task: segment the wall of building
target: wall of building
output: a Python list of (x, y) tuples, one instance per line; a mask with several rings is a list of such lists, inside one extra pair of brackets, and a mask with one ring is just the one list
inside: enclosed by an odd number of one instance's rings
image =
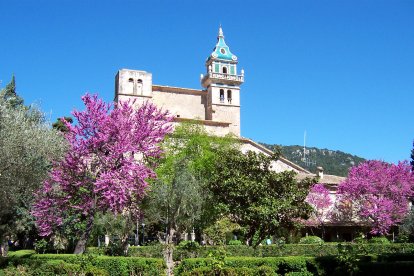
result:
[[(215, 123), (227, 123), (226, 125), (205, 123), (206, 129), (209, 133), (222, 136), (232, 133), (240, 137), (240, 90), (236, 87), (221, 87), (223, 86), (211, 87), (208, 91), (202, 90), (173, 87), (156, 85), (152, 85), (152, 74), (144, 71), (126, 69), (122, 69), (118, 73), (115, 80), (115, 101), (122, 101), (130, 99), (135, 99), (137, 105), (149, 100), (162, 109), (167, 110), (176, 117), (182, 118), (211, 121)], [(224, 100), (220, 96), (220, 89), (224, 89)], [(227, 90), (231, 90), (231, 102), (227, 91)]]
[(240, 136), (240, 107), (236, 106), (222, 105), (213, 105), (212, 108), (212, 120), (214, 121), (225, 122), (230, 123), (229, 130), (232, 133), (238, 136)]
[(126, 69), (121, 69), (116, 76), (115, 87), (115, 95), (119, 95), (121, 94), (137, 96), (151, 97), (152, 91), (152, 74), (145, 71), (134, 70)]
[(181, 93), (164, 91), (153, 90), (153, 102), (159, 107), (164, 109), (168, 109), (172, 114), (181, 118), (198, 119), (205, 120), (206, 108), (206, 95)]

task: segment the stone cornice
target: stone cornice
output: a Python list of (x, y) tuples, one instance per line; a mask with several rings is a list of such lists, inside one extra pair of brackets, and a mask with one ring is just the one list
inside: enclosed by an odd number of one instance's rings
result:
[(186, 122), (204, 125), (209, 126), (214, 126), (227, 127), (231, 124), (230, 123), (224, 122), (213, 121), (209, 120), (205, 120), (193, 119), (176, 117), (172, 120), (175, 122)]
[(152, 96), (142, 95), (136, 95), (123, 93), (119, 93), (115, 96), (117, 97), (118, 96), (128, 96), (134, 98), (152, 98)]
[(206, 91), (205, 90), (201, 90), (186, 88), (175, 87), (167, 86), (156, 85), (152, 85), (152, 88), (153, 92), (157, 92), (155, 91), (162, 92), (166, 92), (183, 94), (198, 95), (205, 95), (206, 93)]

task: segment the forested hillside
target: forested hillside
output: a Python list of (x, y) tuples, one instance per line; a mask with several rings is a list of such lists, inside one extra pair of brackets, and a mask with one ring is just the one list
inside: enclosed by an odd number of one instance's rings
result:
[(272, 145), (263, 143), (261, 144), (267, 147), (267, 148), (272, 149), (277, 146), (280, 146), (282, 149), (282, 153), (284, 157), (293, 162), (314, 173), (316, 172), (316, 167), (320, 166), (324, 168), (324, 173), (329, 174), (341, 176), (347, 176), (348, 170), (351, 167), (365, 161), (365, 159), (357, 156), (346, 153), (341, 151), (325, 149), (321, 149), (313, 147), (306, 148), (306, 159), (308, 160), (303, 161), (303, 146), (296, 145), (290, 146)]

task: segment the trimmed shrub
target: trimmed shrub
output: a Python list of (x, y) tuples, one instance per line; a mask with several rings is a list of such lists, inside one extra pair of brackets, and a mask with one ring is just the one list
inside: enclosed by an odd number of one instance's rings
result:
[(374, 237), (369, 240), (368, 239), (368, 243), (377, 244), (391, 244), (391, 242), (385, 237)]
[(66, 254), (43, 254), (21, 255), (15, 254), (8, 258), (9, 262), (9, 266), (13, 266), (15, 268), (6, 268), (11, 270), (16, 269), (20, 266), (23, 268), (29, 268), (32, 270), (46, 271), (45, 273), (37, 275), (66, 275), (73, 272), (92, 273), (87, 275), (123, 275), (127, 276), (132, 275), (163, 275), (165, 272), (165, 265), (163, 259), (147, 258), (125, 257), (95, 256), (86, 254), (82, 255)]
[(61, 260), (54, 260), (45, 262), (32, 260), (32, 261), (27, 260), (21, 264), (14, 265), (10, 265), (3, 270), (4, 275), (40, 275), (44, 276), (65, 275), (71, 275), (75, 274), (80, 275), (108, 276), (110, 275), (105, 270), (101, 269), (91, 266), (86, 267), (82, 267), (78, 264), (67, 263)]
[[(162, 250), (162, 246), (163, 245), (159, 244), (158, 245), (148, 246), (130, 246), (128, 250), (128, 256), (134, 257), (155, 258), (163, 258)], [(86, 251), (86, 253), (94, 255), (105, 255), (106, 247), (88, 247)]]
[(179, 247), (186, 250), (195, 250), (199, 248), (200, 246), (200, 244), (198, 242), (194, 241), (181, 241), (178, 246)]
[(210, 267), (203, 267), (197, 268), (189, 272), (185, 272), (178, 275), (187, 276), (214, 276), (218, 275), (223, 276), (254, 276), (258, 275), (265, 276), (275, 276), (278, 274), (272, 270), (274, 269), (264, 266), (255, 269), (243, 267), (239, 268), (233, 268), (227, 267), (220, 270), (215, 270)]
[(241, 245), (242, 245), (242, 242), (239, 240), (230, 240), (228, 243), (228, 245), (235, 246), (233, 245), (238, 245), (236, 246)]
[[(182, 261), (179, 266), (176, 267), (175, 272), (176, 275), (270, 275), (285, 274), (291, 272), (312, 273), (319, 275), (318, 268), (315, 264), (314, 258), (298, 257), (266, 257), (262, 258), (244, 257), (230, 257), (224, 259), (224, 266), (221, 268), (213, 267), (214, 260), (210, 258), (187, 259)], [(236, 274), (228, 274), (231, 272)], [(213, 272), (220, 272), (219, 274)]]
[[(338, 255), (338, 243), (324, 243), (322, 244), (283, 244), (279, 245), (275, 244), (254, 248), (250, 246), (242, 245), (225, 246), (226, 256), (261, 257), (303, 256), (314, 257)], [(342, 243), (348, 245), (354, 249), (359, 254), (365, 254), (368, 252), (374, 255), (401, 253), (414, 253), (414, 243), (392, 243), (388, 244), (372, 243)], [(201, 246), (196, 250), (185, 250), (177, 246), (174, 252), (173, 260), (177, 261), (189, 258), (207, 258), (210, 252), (220, 248), (217, 246)], [(133, 257), (156, 258), (163, 258), (162, 251), (162, 244), (155, 246), (145, 246), (137, 247), (133, 246), (129, 248), (129, 255)], [(89, 247), (86, 252), (95, 255), (103, 255), (103, 249), (93, 247)]]
[(321, 244), (325, 242), (319, 237), (317, 236), (305, 236), (307, 237), (302, 237), (299, 242), (299, 244)]

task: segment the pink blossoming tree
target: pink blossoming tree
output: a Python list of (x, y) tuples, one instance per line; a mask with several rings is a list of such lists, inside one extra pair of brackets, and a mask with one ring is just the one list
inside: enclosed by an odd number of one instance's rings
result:
[(375, 161), (368, 161), (350, 169), (348, 178), (338, 186), (338, 193), (342, 201), (352, 202), (352, 207), (360, 220), (368, 222), (371, 226), (371, 234), (387, 234), (392, 226), (401, 222), (409, 211), (409, 198), (413, 196), (414, 184), (414, 175), (408, 162), (400, 162), (396, 165), (374, 160)]
[(307, 225), (312, 226), (322, 226), (322, 238), (324, 238), (325, 232), (325, 228), (324, 226), (326, 221), (329, 220), (332, 206), (333, 202), (329, 194), (329, 190), (323, 185), (325, 184), (318, 183), (311, 188), (309, 193), (305, 200), (308, 203), (313, 207), (313, 211), (310, 217), (306, 222)]
[(71, 114), (78, 120), (76, 126), (66, 122), (68, 131), (65, 135), (70, 148), (63, 159), (55, 164), (43, 186), (37, 193), (32, 213), (36, 217), (36, 222), (40, 235), (47, 236), (52, 234), (71, 218), (76, 217), (87, 226), (82, 230), (75, 248), (75, 253), (83, 253), (93, 225), (95, 215), (98, 211), (120, 213), (126, 210), (138, 212), (138, 205), (146, 193), (147, 179), (155, 177), (155, 173), (145, 161), (149, 158), (159, 156), (161, 151), (158, 145), (166, 135), (172, 131), (171, 118), (167, 113), (159, 110), (153, 104), (145, 103), (135, 110), (133, 101), (116, 103), (113, 109), (110, 104), (106, 104), (95, 95), (86, 94), (82, 99), (86, 107), (85, 111), (75, 111)]

